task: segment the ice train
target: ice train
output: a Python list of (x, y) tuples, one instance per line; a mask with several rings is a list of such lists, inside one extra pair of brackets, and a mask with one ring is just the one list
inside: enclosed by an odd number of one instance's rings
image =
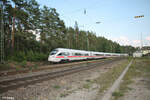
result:
[(97, 52), (93, 51), (78, 50), (72, 49), (61, 48), (57, 48), (53, 50), (50, 52), (49, 58), (48, 56), (48, 61), (53, 62), (57, 62), (70, 61), (81, 60), (96, 59), (102, 58), (115, 57), (119, 57), (126, 56), (124, 57), (128, 56), (128, 54), (112, 53)]

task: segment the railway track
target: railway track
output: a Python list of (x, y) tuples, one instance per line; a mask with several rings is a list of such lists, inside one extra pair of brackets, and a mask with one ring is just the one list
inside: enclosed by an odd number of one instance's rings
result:
[(36, 83), (37, 83), (51, 79), (58, 77), (59, 77), (70, 74), (78, 72), (85, 70), (91, 69), (97, 67), (99, 67), (106, 64), (111, 63), (115, 61), (117, 61), (122, 59), (124, 58), (119, 59), (121, 58), (114, 58), (116, 59), (112, 59), (106, 60), (102, 62), (93, 63), (89, 63), (85, 65), (85, 64), (80, 66), (67, 69), (59, 71), (53, 72), (51, 72), (47, 73), (34, 76), (21, 78), (17, 78), (12, 80), (1, 81), (0, 84), (0, 94), (3, 93), (8, 92), (6, 91), (16, 89), (22, 86), (26, 87), (26, 86), (35, 84)]
[(28, 68), (25, 68), (21, 70), (17, 71), (18, 70), (4, 71), (0, 72), (0, 77), (4, 76), (8, 76), (12, 75), (21, 74), (27, 73), (31, 71), (33, 72), (37, 72), (42, 70), (46, 70), (53, 69), (62, 68), (72, 66), (81, 65), (79, 64), (93, 63), (100, 61), (106, 60), (111, 58), (106, 58), (108, 59), (102, 59), (98, 60), (100, 59), (89, 61), (82, 61), (78, 62), (80, 61), (74, 62), (64, 63), (56, 64), (52, 64), (46, 65), (43, 67), (39, 67), (36, 69), (32, 69), (32, 70)]

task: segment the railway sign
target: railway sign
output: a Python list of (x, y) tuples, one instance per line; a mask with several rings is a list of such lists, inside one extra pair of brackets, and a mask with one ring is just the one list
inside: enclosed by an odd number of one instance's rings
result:
[(139, 15), (141, 16), (136, 16), (133, 18), (141, 18), (145, 16), (143, 15)]

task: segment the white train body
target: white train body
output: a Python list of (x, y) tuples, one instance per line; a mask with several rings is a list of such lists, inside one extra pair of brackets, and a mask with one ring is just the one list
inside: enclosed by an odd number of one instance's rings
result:
[(111, 57), (116, 57), (125, 56), (129, 56), (126, 54), (110, 53), (98, 52), (91, 51), (77, 50), (71, 49), (61, 48), (57, 48), (53, 50), (50, 54), (48, 58), (48, 61), (53, 62), (69, 61), (79, 60), (94, 59), (102, 58)]

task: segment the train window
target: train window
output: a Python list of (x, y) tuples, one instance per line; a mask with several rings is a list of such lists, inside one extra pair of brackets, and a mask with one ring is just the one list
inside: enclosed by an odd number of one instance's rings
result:
[(110, 54), (106, 54), (106, 56), (112, 56)]
[(58, 56), (63, 56), (64, 54), (63, 53), (59, 53)]
[(84, 56), (89, 56), (89, 54), (84, 54)]
[(59, 56), (69, 56), (69, 53), (67, 52), (62, 52), (57, 55)]
[(68, 56), (71, 54), (67, 52), (66, 53), (65, 51), (65, 55)]
[(78, 53), (75, 53), (75, 56), (78, 56)]
[(72, 52), (72, 56), (75, 56), (74, 52), (73, 54)]
[(55, 55), (58, 51), (57, 50), (53, 50), (50, 54), (51, 55)]
[(104, 56), (104, 54), (94, 54), (97, 56)]
[(81, 56), (83, 54), (79, 53), (75, 53), (75, 56)]

